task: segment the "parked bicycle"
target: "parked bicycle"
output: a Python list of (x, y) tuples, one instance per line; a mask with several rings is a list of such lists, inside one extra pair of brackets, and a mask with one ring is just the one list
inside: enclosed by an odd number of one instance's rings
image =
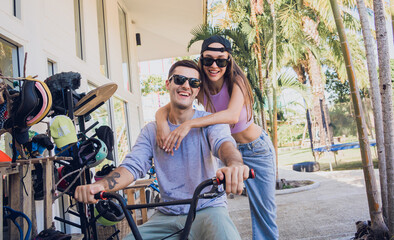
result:
[(145, 189), (145, 192), (147, 203), (156, 203), (160, 202), (160, 192), (155, 169), (153, 165), (148, 171), (149, 179), (154, 179), (152, 183)]

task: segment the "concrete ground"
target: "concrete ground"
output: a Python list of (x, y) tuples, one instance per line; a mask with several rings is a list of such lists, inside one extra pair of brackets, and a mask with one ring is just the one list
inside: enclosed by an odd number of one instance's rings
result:
[[(277, 222), (281, 240), (340, 240), (351, 239), (356, 231), (355, 222), (361, 220), (370, 220), (367, 199), (363, 175), (362, 170), (353, 170), (329, 172), (318, 172), (310, 173), (293, 171), (291, 168), (283, 168), (279, 170), (279, 177), (288, 180), (311, 180), (319, 183), (318, 187), (304, 191), (285, 194), (281, 194), (281, 191), (277, 191), (276, 201), (277, 205)], [(229, 212), (241, 235), (242, 239), (247, 240), (252, 239), (252, 234), (248, 198), (244, 196), (235, 196), (235, 199), (229, 199)], [(375, 175), (378, 181), (378, 173), (376, 170)]]

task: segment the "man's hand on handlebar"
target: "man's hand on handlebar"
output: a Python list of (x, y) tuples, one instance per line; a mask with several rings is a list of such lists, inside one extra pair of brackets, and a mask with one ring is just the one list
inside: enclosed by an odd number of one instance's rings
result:
[(74, 196), (76, 200), (85, 203), (97, 203), (98, 201), (94, 199), (94, 194), (98, 193), (101, 191), (109, 191), (114, 192), (123, 189), (129, 185), (129, 184), (135, 180), (133, 174), (123, 167), (118, 167), (105, 177), (102, 179), (92, 184), (79, 186), (76, 189)]
[(99, 201), (94, 198), (94, 194), (98, 193), (105, 190), (104, 186), (103, 186), (100, 184), (91, 184), (87, 185), (82, 185), (77, 187), (75, 191), (74, 196), (77, 201), (85, 203), (94, 204), (98, 202)]
[(218, 169), (215, 176), (221, 180), (223, 180), (225, 174), (225, 182), (226, 188), (225, 186), (226, 192), (227, 194), (231, 193), (240, 195), (242, 193), (244, 185), (243, 181), (249, 178), (249, 167), (245, 165), (236, 165), (232, 166), (229, 166)]

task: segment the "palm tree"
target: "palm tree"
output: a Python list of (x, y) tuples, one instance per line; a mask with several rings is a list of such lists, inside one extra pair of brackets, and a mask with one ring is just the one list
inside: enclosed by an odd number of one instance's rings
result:
[(363, 110), (361, 106), (358, 86), (355, 77), (351, 56), (349, 50), (345, 32), (338, 5), (336, 0), (330, 0), (332, 10), (337, 28), (341, 41), (342, 49), (347, 68), (347, 69), (354, 109), (357, 126), (359, 140), (361, 155), (363, 163), (364, 177), (366, 186), (368, 201), (370, 215), (372, 224), (371, 228), (378, 239), (384, 239), (384, 236), (387, 234), (388, 230), (383, 219), (376, 181), (372, 161), (368, 137), (367, 138), (366, 125)]
[(291, 89), (298, 93), (300, 95), (301, 95), (304, 101), (306, 108), (310, 105), (311, 99), (309, 88), (303, 84), (299, 82), (297, 78), (292, 74), (290, 70), (285, 71), (279, 75), (278, 80), (277, 79), (278, 86), (277, 90), (278, 96), (282, 95), (283, 91), (286, 90)]
[(394, 166), (394, 123), (392, 97), (392, 87), (390, 71), (390, 60), (386, 25), (383, 2), (380, 0), (373, 0), (376, 34), (378, 49), (379, 76), (380, 82), (380, 91), (381, 97), (384, 128), (384, 135), (385, 153), (387, 177), (388, 207), (389, 205), (388, 214), (388, 226), (392, 234), (394, 235)]
[[(335, 29), (333, 18), (329, 11), (329, 4), (327, 0), (286, 0), (279, 11), (280, 24), (284, 25), (288, 25), (290, 20), (292, 28), (286, 28), (290, 32), (294, 32), (295, 26), (301, 22), (301, 27), (304, 38), (300, 38), (301, 34), (297, 33), (295, 39), (290, 36), (286, 38), (291, 40), (294, 45), (291, 53), (298, 52), (299, 59), (289, 62), (299, 77), (300, 82), (306, 82), (306, 76), (308, 76), (310, 81), (314, 98), (312, 111), (313, 115), (313, 124), (319, 126), (312, 129), (314, 133), (318, 129), (321, 134), (319, 144), (324, 145), (332, 142), (331, 130), (327, 132), (328, 136), (325, 136), (324, 126), (323, 121), (329, 125), (330, 121), (326, 107), (321, 108), (321, 106), (326, 106), (324, 92), (324, 78), (322, 78), (321, 66), (325, 60), (328, 66), (333, 66), (335, 71), (345, 72), (343, 61), (339, 56), (340, 49), (337, 38), (337, 34), (331, 29)], [(347, 14), (346, 26), (353, 29), (359, 26), (351, 14)], [(326, 61), (326, 59), (334, 56), (343, 65), (335, 66), (337, 62), (333, 61)], [(364, 61), (357, 61), (355, 66), (362, 66)], [(345, 1), (351, 7), (354, 5), (352, 1)], [(323, 54), (326, 48), (329, 54)], [(303, 39), (305, 44), (301, 44)], [(323, 112), (325, 118), (323, 120)], [(356, 69), (363, 69), (361, 67)], [(342, 77), (344, 75), (338, 74)]]
[[(264, 83), (263, 64), (264, 55), (262, 54), (264, 45), (264, 33), (262, 34), (260, 29), (261, 23), (261, 19), (256, 17), (262, 12), (262, 0), (241, 0), (233, 1), (229, 0), (225, 3), (221, 2), (217, 2), (212, 10), (215, 14), (215, 16), (221, 15), (225, 15), (225, 18), (217, 19), (216, 25), (223, 29), (223, 34), (227, 34), (232, 39), (233, 39), (231, 31), (234, 31), (239, 28), (243, 34), (243, 38), (242, 41), (246, 41), (248, 46), (247, 56), (245, 56), (248, 63), (251, 56), (256, 62), (256, 71), (258, 74), (258, 78), (259, 90), (256, 92), (265, 92), (266, 83)], [(237, 58), (241, 61), (236, 61), (243, 66), (249, 65), (240, 63), (246, 61), (241, 58)], [(266, 123), (263, 121), (263, 128), (266, 129)], [(236, 59), (238, 54), (233, 54)], [(265, 119), (264, 115), (262, 115), (261, 119)], [(230, 30), (230, 33), (225, 31)]]
[[(258, 67), (259, 83), (260, 91), (264, 93), (264, 80), (263, 73), (262, 58), (261, 45), (260, 40), (259, 27), (256, 15), (256, 9), (257, 11), (259, 5), (257, 4), (259, 3), (254, 0), (250, 0), (251, 17), (251, 22), (254, 28), (255, 34), (255, 42), (253, 45), (256, 51), (256, 55), (258, 63), (257, 62)], [(264, 111), (263, 107), (261, 113), (262, 125), (265, 131), (267, 129), (266, 123), (264, 115)]]
[(384, 136), (383, 129), (382, 112), (381, 99), (379, 91), (379, 85), (377, 73), (377, 68), (375, 60), (376, 58), (374, 50), (374, 40), (369, 26), (368, 17), (365, 5), (364, 0), (357, 0), (357, 7), (360, 17), (363, 35), (364, 42), (366, 51), (366, 55), (368, 68), (368, 72), (370, 81), (370, 93), (372, 98), (374, 118), (375, 128), (375, 137), (377, 144), (377, 149), (379, 165), (379, 171), (382, 203), (383, 215), (386, 220), (388, 217), (388, 205), (387, 184), (386, 163), (385, 159)]
[(394, 35), (394, 1), (392, 0), (390, 2), (390, 9), (391, 15), (392, 27), (393, 37)]
[[(326, 145), (332, 142), (332, 138), (327, 139), (326, 133), (324, 129), (324, 122), (329, 122), (329, 114), (325, 112), (325, 108), (321, 109), (321, 101), (324, 107), (326, 103), (324, 92), (324, 82), (322, 78), (321, 64), (317, 57), (316, 51), (311, 48), (307, 48), (304, 56), (303, 61), (298, 62), (304, 64), (303, 68), (309, 76), (310, 82), (312, 88), (313, 102), (312, 112), (315, 125), (312, 132), (319, 130), (320, 138), (319, 145)], [(322, 18), (320, 13), (324, 11), (324, 9), (319, 9), (319, 11), (307, 11), (310, 13), (301, 15), (302, 24), (302, 28), (306, 36), (318, 47), (320, 44), (320, 35), (318, 29)], [(296, 7), (302, 10), (308, 8), (304, 5), (308, 1), (297, 1)], [(323, 114), (323, 112), (326, 119), (323, 119)], [(314, 15), (310, 15), (311, 12)]]

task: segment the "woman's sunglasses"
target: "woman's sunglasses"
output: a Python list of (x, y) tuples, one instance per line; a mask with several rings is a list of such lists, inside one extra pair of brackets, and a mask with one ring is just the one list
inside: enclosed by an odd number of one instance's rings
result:
[(197, 88), (201, 86), (202, 82), (200, 79), (194, 78), (188, 78), (182, 75), (173, 74), (169, 79), (169, 81), (174, 80), (174, 83), (178, 85), (183, 85), (188, 79), (189, 86), (193, 88)]
[(201, 63), (205, 66), (209, 67), (210, 66), (215, 62), (218, 67), (223, 68), (227, 66), (230, 60), (231, 59), (215, 59), (208, 57), (201, 57)]

